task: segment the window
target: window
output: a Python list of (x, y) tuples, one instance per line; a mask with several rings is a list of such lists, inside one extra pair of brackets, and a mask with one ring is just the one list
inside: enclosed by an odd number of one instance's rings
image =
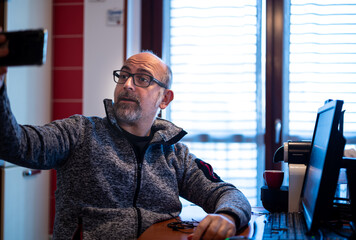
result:
[(256, 205), (259, 198), (259, 188), (261, 180), (258, 173), (263, 167), (263, 147), (259, 138), (263, 131), (262, 103), (261, 58), (261, 8), (257, 1), (205, 0), (196, 1), (178, 0), (171, 0), (170, 5), (170, 13), (169, 62), (173, 72), (173, 89), (176, 97), (172, 103), (167, 117), (179, 126), (184, 128), (190, 134), (182, 140), (189, 146), (192, 153), (211, 164), (223, 180), (233, 183), (248, 197), (252, 205)]
[[(273, 167), (272, 158), (274, 151), (286, 140), (309, 140), (312, 136), (317, 110), (328, 99), (344, 99), (345, 118), (344, 133), (347, 139), (347, 147), (356, 147), (356, 57), (356, 5), (352, 0), (324, 1), (288, 0), (243, 1), (183, 0), (170, 0), (164, 10), (166, 17), (163, 23), (169, 34), (165, 33), (163, 39), (164, 51), (163, 58), (172, 66), (174, 81), (173, 88), (176, 97), (166, 114), (168, 119), (187, 130), (189, 134), (184, 140), (194, 154), (211, 164), (222, 179), (233, 183), (244, 192), (253, 205), (259, 204), (263, 169)], [(278, 140), (275, 124), (279, 118), (282, 124), (282, 139)], [(266, 38), (262, 29), (266, 29)]]
[(289, 104), (288, 121), (288, 139), (295, 138), (305, 138), (310, 139), (314, 126), (316, 110), (328, 99), (339, 99), (344, 100), (345, 117), (344, 122), (344, 134), (347, 138), (348, 147), (355, 147), (356, 123), (356, 14), (356, 4), (353, 0), (323, 1), (311, 1), (291, 0), (288, 11), (290, 11), (289, 60), (287, 67), (285, 68), (289, 70), (288, 81), (289, 85), (288, 92)]

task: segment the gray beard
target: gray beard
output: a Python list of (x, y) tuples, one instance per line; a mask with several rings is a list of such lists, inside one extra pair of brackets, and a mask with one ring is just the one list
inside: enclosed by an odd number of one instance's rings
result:
[[(120, 94), (116, 100), (115, 104), (114, 102), (114, 107), (117, 120), (124, 123), (128, 124), (132, 124), (139, 120), (141, 118), (142, 114), (142, 108), (140, 104), (140, 100), (134, 94), (125, 91)], [(130, 103), (123, 103), (119, 101), (122, 99), (130, 99), (134, 102)]]
[(141, 106), (137, 105), (127, 104), (122, 104), (114, 103), (114, 107), (116, 115), (116, 117), (119, 122), (123, 122), (127, 124), (132, 124), (136, 122), (141, 118), (142, 114), (142, 110)]

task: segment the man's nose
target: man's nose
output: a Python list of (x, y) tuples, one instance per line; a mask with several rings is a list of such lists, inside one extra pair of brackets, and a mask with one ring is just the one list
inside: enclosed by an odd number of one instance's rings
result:
[(134, 79), (133, 76), (129, 76), (129, 77), (126, 81), (124, 85), (124, 88), (130, 89), (134, 89), (135, 87), (134, 83)]

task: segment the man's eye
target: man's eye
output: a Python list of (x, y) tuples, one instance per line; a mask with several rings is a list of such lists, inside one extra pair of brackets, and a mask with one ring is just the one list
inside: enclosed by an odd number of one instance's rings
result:
[(125, 80), (129, 78), (129, 76), (127, 75), (121, 75), (123, 74), (119, 75), (119, 78)]
[(150, 80), (148, 76), (142, 76), (138, 75), (137, 78), (138, 81), (143, 82), (149, 82)]

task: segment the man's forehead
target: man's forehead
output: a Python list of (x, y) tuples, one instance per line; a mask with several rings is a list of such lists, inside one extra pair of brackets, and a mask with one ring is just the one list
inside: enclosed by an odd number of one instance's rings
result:
[(151, 54), (147, 53), (142, 53), (134, 55), (133, 56), (126, 60), (122, 68), (123, 69), (131, 70), (135, 69), (135, 71), (145, 72), (153, 74), (152, 73), (152, 71), (160, 71), (164, 70), (164, 65), (162, 61), (158, 58)]
[[(150, 70), (146, 68), (138, 67), (139, 68), (135, 68), (135, 72), (145, 73), (148, 74), (152, 74)], [(129, 66), (131, 65), (125, 65), (120, 69), (122, 70), (133, 71), (132, 67)]]

